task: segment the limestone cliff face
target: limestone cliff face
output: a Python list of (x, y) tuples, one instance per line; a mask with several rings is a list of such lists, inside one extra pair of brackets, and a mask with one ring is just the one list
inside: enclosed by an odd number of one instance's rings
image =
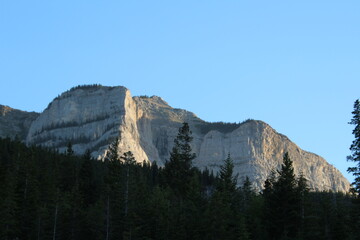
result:
[(121, 134), (121, 140), (118, 146), (124, 151), (132, 150), (136, 159), (148, 160), (145, 153), (138, 145), (139, 137), (136, 121), (136, 107), (127, 89), (123, 87), (90, 87), (76, 88), (69, 91), (54, 99), (39, 117), (31, 126), (26, 141), (29, 144), (36, 144), (52, 148), (56, 148), (61, 152), (65, 151), (68, 143), (71, 142), (73, 146), (73, 150), (78, 154), (83, 154), (86, 150), (90, 150), (93, 156), (99, 158), (103, 158), (110, 143)]
[(295, 171), (298, 175), (301, 171), (309, 181), (310, 187), (317, 190), (348, 191), (349, 183), (340, 172), (318, 155), (303, 151), (285, 136), (278, 133), (267, 124), (260, 121), (247, 121), (241, 124), (226, 124), (205, 122), (192, 113), (184, 110), (171, 108), (161, 97), (131, 97), (129, 90), (123, 87), (79, 87), (64, 93), (53, 101), (32, 124), (27, 137), (27, 144), (37, 144), (65, 151), (68, 142), (72, 142), (74, 151), (79, 154), (83, 154), (89, 148), (93, 156), (102, 159), (110, 142), (121, 135), (119, 146), (121, 152), (132, 150), (137, 161), (156, 161), (158, 165), (163, 165), (169, 158), (169, 154), (173, 146), (173, 141), (183, 121), (189, 122), (194, 138), (192, 147), (197, 156), (193, 164), (202, 169), (207, 168), (217, 171), (229, 152), (235, 164), (235, 172), (239, 174), (239, 183), (247, 176), (252, 180), (257, 188), (261, 189), (265, 180), (272, 170), (280, 167), (284, 153), (288, 151), (290, 156), (294, 163)]
[(278, 169), (281, 165), (285, 151), (288, 152), (293, 161), (295, 172), (298, 176), (302, 173), (309, 182), (310, 187), (314, 190), (329, 190), (346, 192), (349, 188), (349, 183), (336, 168), (326, 162), (326, 160), (315, 154), (304, 151), (291, 141), (284, 135), (278, 133), (267, 124), (261, 121), (250, 120), (240, 124), (215, 124), (205, 122), (198, 118), (192, 113), (183, 110), (171, 108), (168, 104), (158, 97), (146, 98), (141, 98), (135, 97), (134, 99), (142, 113), (138, 121), (138, 128), (140, 132), (141, 145), (147, 154), (150, 161), (156, 160), (160, 166), (169, 158), (169, 153), (173, 146), (173, 141), (176, 136), (181, 123), (185, 121), (189, 123), (193, 133), (193, 143), (192, 147), (197, 156), (194, 161), (194, 165), (202, 169), (208, 168), (217, 172), (229, 152), (234, 162), (234, 171), (239, 174), (238, 181), (240, 184), (247, 175), (254, 184), (256, 188), (261, 189), (264, 182), (272, 170)]
[(15, 138), (15, 136), (24, 141), (26, 137), (31, 124), (39, 115), (39, 113), (22, 111), (15, 109), (11, 108), (7, 106), (0, 105), (0, 137), (4, 138), (7, 137)]
[(205, 135), (201, 144), (197, 161), (197, 165), (203, 168), (207, 166), (218, 170), (219, 164), (218, 159), (225, 159), (229, 152), (235, 164), (234, 171), (239, 173), (239, 181), (243, 180), (246, 175), (254, 182), (257, 188), (261, 188), (265, 180), (269, 175), (271, 171), (279, 168), (281, 164), (285, 152), (288, 152), (291, 159), (292, 159), (296, 175), (298, 176), (302, 173), (309, 182), (310, 187), (314, 190), (322, 190), (347, 191), (349, 188), (349, 183), (336, 168), (331, 165), (318, 155), (302, 150), (285, 136), (278, 133), (267, 124), (261, 121), (247, 121), (239, 126), (236, 130), (226, 134), (221, 133), (217, 131), (210, 131)]

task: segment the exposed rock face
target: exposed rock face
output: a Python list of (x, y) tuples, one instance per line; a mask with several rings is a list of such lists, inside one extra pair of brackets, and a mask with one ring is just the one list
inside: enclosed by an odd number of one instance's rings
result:
[(193, 164), (200, 168), (207, 168), (217, 171), (229, 152), (235, 164), (235, 172), (239, 174), (239, 183), (247, 176), (253, 181), (256, 187), (260, 189), (271, 170), (278, 168), (282, 162), (283, 155), (287, 150), (294, 163), (295, 171), (298, 175), (301, 171), (309, 181), (310, 187), (317, 190), (349, 191), (349, 184), (339, 171), (319, 156), (302, 150), (285, 136), (278, 133), (267, 124), (263, 122), (250, 120), (240, 124), (230, 124), (208, 123), (200, 119), (190, 112), (170, 107), (165, 101), (158, 97), (131, 97), (129, 90), (123, 87), (79, 87), (64, 93), (60, 97), (56, 98), (32, 124), (27, 137), (27, 143), (57, 148), (61, 151), (65, 151), (68, 141), (72, 142), (74, 151), (79, 154), (83, 154), (88, 148), (97, 159), (103, 158), (109, 143), (121, 134), (119, 146), (122, 152), (131, 150), (138, 161), (155, 161), (161, 166), (167, 160), (179, 128), (184, 121), (188, 122), (193, 132), (193, 149), (197, 156)]
[(315, 154), (304, 151), (286, 137), (278, 133), (267, 124), (261, 121), (249, 120), (241, 124), (224, 124), (208, 123), (196, 117), (193, 113), (171, 107), (159, 97), (143, 98), (134, 97), (134, 99), (142, 113), (138, 117), (138, 128), (140, 132), (141, 145), (151, 162), (155, 160), (161, 165), (169, 158), (169, 154), (181, 123), (185, 121), (189, 123), (193, 133), (193, 149), (197, 156), (193, 164), (202, 169), (208, 168), (217, 172), (229, 152), (234, 162), (234, 172), (239, 174), (238, 182), (241, 183), (247, 175), (257, 188), (261, 190), (264, 182), (272, 170), (278, 169), (282, 164), (284, 153), (288, 152), (293, 162), (296, 175), (302, 174), (308, 179), (310, 187), (314, 190), (329, 190), (346, 192), (349, 188), (349, 183), (336, 168), (329, 164), (326, 160)]
[(68, 143), (72, 143), (74, 152), (78, 154), (83, 154), (86, 150), (90, 150), (95, 157), (102, 158), (105, 154), (108, 145), (117, 137), (121, 134), (121, 139), (119, 147), (123, 152), (132, 150), (136, 159), (147, 159), (146, 154), (139, 145), (139, 135), (136, 122), (136, 106), (128, 90), (123, 87), (96, 87), (87, 87), (77, 88), (64, 93), (53, 101), (49, 105), (39, 117), (31, 126), (27, 139), (27, 144), (37, 144), (48, 147), (59, 149), (60, 152), (64, 152)]
[(14, 109), (7, 106), (0, 105), (0, 137), (4, 138), (7, 137), (15, 138), (16, 136), (20, 140), (24, 141), (28, 133), (31, 124), (39, 115), (39, 113), (31, 112), (27, 112)]
[(285, 152), (289, 152), (289, 155), (293, 162), (296, 175), (299, 176), (301, 173), (308, 179), (310, 187), (314, 190), (322, 190), (347, 191), (349, 188), (349, 183), (336, 168), (329, 164), (322, 158), (315, 154), (304, 151), (291, 141), (285, 136), (278, 133), (267, 124), (261, 121), (247, 121), (238, 128), (230, 133), (224, 134), (217, 131), (211, 131), (205, 135), (201, 144), (197, 164), (202, 167), (211, 166), (218, 167), (219, 163), (218, 159), (225, 159), (227, 154), (230, 153), (235, 165), (234, 171), (237, 172), (242, 180), (247, 176), (260, 188), (269, 174), (274, 169), (278, 169), (282, 162), (283, 158)]

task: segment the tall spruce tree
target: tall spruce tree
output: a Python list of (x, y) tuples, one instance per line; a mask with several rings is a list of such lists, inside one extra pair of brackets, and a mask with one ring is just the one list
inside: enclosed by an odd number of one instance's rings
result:
[(211, 197), (206, 215), (208, 229), (206, 239), (241, 240), (249, 239), (246, 223), (243, 215), (240, 211), (241, 209), (240, 205), (239, 192), (236, 186), (237, 183), (236, 179), (237, 177), (233, 175), (234, 164), (229, 154), (220, 168), (220, 172), (219, 177), (215, 191)]
[(348, 168), (348, 172), (353, 174), (355, 178), (353, 183), (353, 187), (355, 191), (359, 194), (360, 194), (360, 103), (359, 99), (357, 99), (354, 104), (353, 117), (349, 123), (349, 124), (354, 125), (355, 125), (355, 127), (352, 132), (355, 138), (352, 143), (350, 147), (351, 153), (351, 155), (347, 157), (348, 161), (352, 161), (356, 164), (354, 167), (350, 167)]
[(105, 163), (107, 168), (106, 171), (105, 184), (106, 182), (106, 196), (104, 200), (105, 206), (106, 217), (105, 222), (105, 239), (108, 240), (122, 237), (123, 224), (122, 226), (123, 217), (122, 212), (123, 207), (122, 205), (123, 201), (122, 190), (122, 180), (120, 159), (118, 145), (119, 147), (119, 138), (116, 138), (109, 146), (105, 159)]
[(169, 234), (167, 237), (174, 240), (189, 239), (188, 222), (189, 224), (187, 213), (187, 206), (190, 201), (188, 194), (191, 190), (192, 177), (194, 176), (194, 172), (192, 165), (192, 161), (195, 157), (195, 155), (192, 151), (190, 144), (192, 140), (191, 133), (188, 123), (183, 123), (182, 127), (179, 128), (178, 134), (175, 139), (173, 148), (170, 154), (170, 159), (165, 163), (164, 174), (164, 185), (170, 189), (171, 195), (170, 207), (172, 211), (169, 211)]
[(192, 153), (191, 142), (193, 138), (191, 135), (192, 133), (190, 130), (188, 123), (184, 122), (182, 127), (179, 128), (178, 134), (174, 141), (174, 146), (170, 155), (170, 160), (165, 163), (165, 174), (166, 184), (170, 186), (173, 190), (182, 196), (185, 196), (189, 184), (191, 179), (192, 160), (196, 157), (195, 153)]
[(125, 181), (125, 185), (124, 202), (125, 200), (124, 215), (127, 216), (128, 214), (128, 210), (129, 192), (129, 186), (130, 174), (130, 170), (131, 166), (136, 164), (135, 158), (134, 157), (131, 151), (129, 151), (122, 154), (124, 155), (120, 157), (122, 161), (126, 168)]
[(270, 179), (265, 182), (264, 199), (265, 197), (265, 220), (268, 233), (270, 239), (292, 239), (298, 236), (301, 220), (301, 206), (301, 197), (298, 191), (298, 183), (294, 173), (294, 169), (288, 153), (284, 153), (283, 163), (280, 170), (278, 170), (278, 176), (276, 180)]
[(218, 188), (219, 191), (226, 193), (234, 193), (236, 189), (236, 187), (237, 181), (235, 176), (233, 176), (233, 173), (234, 165), (230, 155), (229, 153), (228, 156), (224, 161), (224, 163), (220, 168), (220, 182)]
[(348, 161), (354, 161), (356, 166), (348, 168), (348, 172), (353, 174), (355, 178), (353, 184), (352, 182), (353, 187), (352, 191), (356, 192), (357, 200), (355, 203), (353, 210), (354, 216), (353, 221), (354, 225), (353, 227), (354, 235), (356, 235), (358, 240), (360, 237), (360, 199), (360, 102), (358, 98), (354, 104), (353, 117), (349, 123), (350, 124), (355, 126), (352, 132), (355, 138), (352, 143), (350, 147), (351, 155), (347, 157)]

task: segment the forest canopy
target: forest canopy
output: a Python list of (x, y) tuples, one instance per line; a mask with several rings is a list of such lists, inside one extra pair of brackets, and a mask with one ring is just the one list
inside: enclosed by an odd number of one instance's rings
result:
[(223, 162), (220, 172), (216, 176), (207, 170), (201, 171), (193, 166), (192, 161), (196, 156), (192, 153), (190, 145), (192, 139), (189, 127), (186, 123), (180, 128), (169, 160), (163, 168), (158, 167), (156, 163), (137, 163), (130, 151), (119, 156), (116, 142), (110, 145), (107, 157), (102, 161), (93, 160), (88, 152), (83, 156), (75, 156), (69, 143), (67, 153), (59, 153), (55, 151), (34, 146), (28, 147), (21, 142), (0, 138), (0, 239), (107, 239), (173, 239), (214, 239), (255, 239), (359, 239), (360, 213), (359, 200), (356, 196), (343, 193), (323, 192), (309, 192), (305, 178), (294, 174), (290, 155), (285, 154), (280, 170), (272, 173), (264, 183), (264, 191), (255, 192), (248, 178), (241, 184), (237, 183), (233, 171), (234, 166), (230, 155)]

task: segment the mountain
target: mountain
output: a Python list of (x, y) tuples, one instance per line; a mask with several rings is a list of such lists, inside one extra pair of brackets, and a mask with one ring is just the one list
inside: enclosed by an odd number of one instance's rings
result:
[(58, 149), (61, 152), (65, 151), (68, 142), (72, 142), (75, 153), (83, 154), (88, 148), (94, 157), (102, 159), (106, 153), (107, 147), (115, 138), (120, 136), (119, 148), (123, 152), (132, 151), (137, 161), (156, 161), (158, 165), (163, 165), (169, 157), (178, 129), (183, 122), (188, 122), (193, 133), (194, 139), (192, 145), (197, 157), (194, 161), (194, 165), (202, 169), (207, 168), (216, 172), (229, 152), (235, 164), (235, 173), (239, 173), (237, 182), (241, 183), (247, 175), (257, 188), (261, 189), (265, 180), (272, 170), (280, 167), (284, 153), (288, 152), (293, 162), (296, 175), (302, 173), (308, 180), (311, 188), (315, 190), (329, 190), (345, 192), (349, 190), (349, 183), (338, 170), (321, 157), (315, 154), (300, 149), (297, 145), (262, 121), (248, 120), (240, 124), (216, 123), (210, 123), (202, 120), (192, 113), (185, 110), (172, 108), (162, 99), (156, 96), (150, 97), (144, 96), (132, 97), (130, 91), (124, 87), (106, 87), (94, 85), (76, 87), (62, 94), (51, 102), (48, 106), (32, 123), (27, 134), (26, 143), (39, 145)]
[(25, 139), (31, 124), (39, 115), (39, 113), (31, 112), (27, 112), (11, 108), (7, 106), (0, 105), (0, 137), (4, 138), (7, 137)]

